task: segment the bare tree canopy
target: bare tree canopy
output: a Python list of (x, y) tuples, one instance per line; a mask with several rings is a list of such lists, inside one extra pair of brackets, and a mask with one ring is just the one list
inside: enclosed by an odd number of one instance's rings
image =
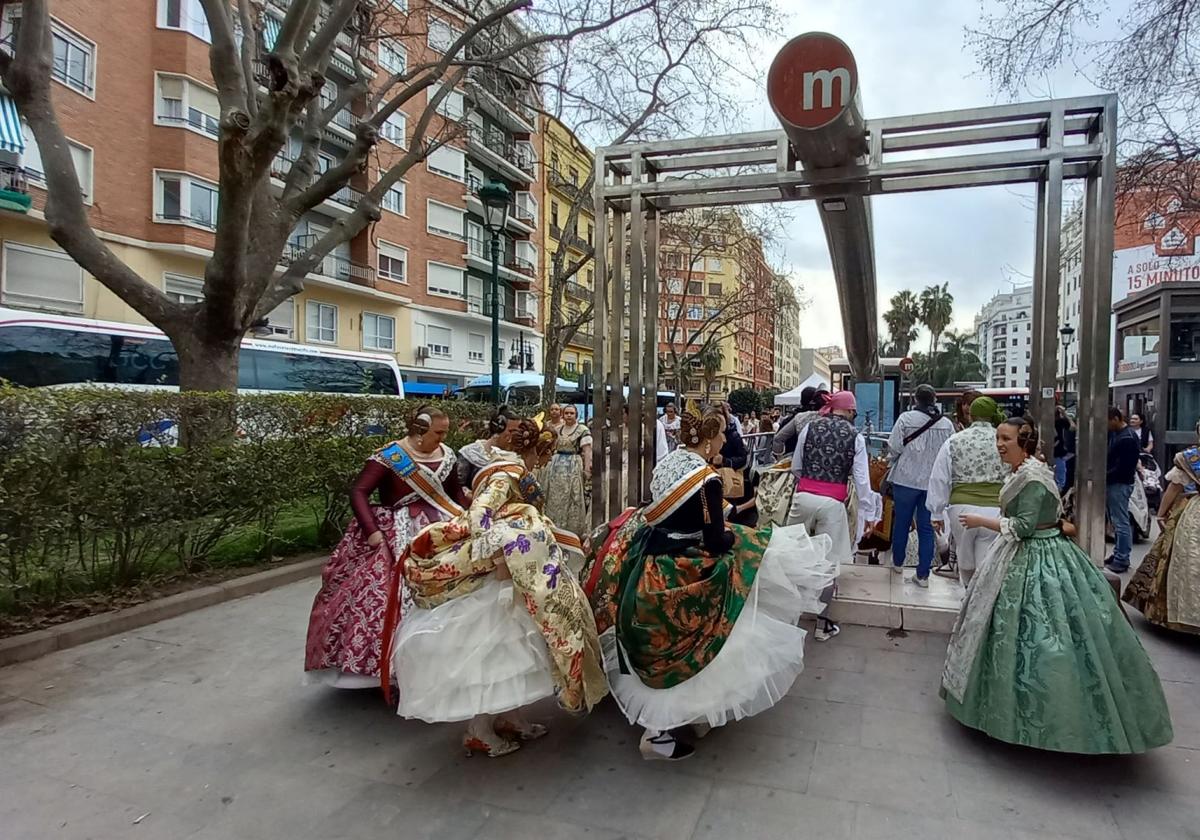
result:
[(1111, 6), (1106, 0), (985, 0), (979, 26), (967, 28), (966, 40), (996, 90), (1011, 97), (1044, 94), (1046, 78), (1059, 68), (1067, 65), (1102, 89), (1117, 91), (1121, 107), (1121, 192), (1149, 188), (1178, 196), (1184, 211), (1200, 208), (1200, 193), (1197, 189), (1195, 166), (1200, 160), (1200, 80), (1196, 36), (1200, 37), (1200, 0), (1132, 0), (1124, 14), (1114, 21)]
[[(466, 119), (442, 106), (458, 84), (502, 79), (527, 91), (533, 108), (545, 100), (560, 113), (619, 139), (676, 129), (685, 110), (700, 114), (712, 102), (705, 74), (719, 70), (717, 56), (733, 41), (767, 25), (772, 8), (767, 0), (542, 0), (408, 0), (292, 0), (267, 39), (266, 4), (260, 0), (201, 0), (210, 40), (210, 66), (219, 101), (219, 208), (213, 223), (213, 250), (205, 268), (202, 301), (187, 304), (173, 299), (115, 255), (92, 227), (51, 89), (53, 61), (50, 0), (9, 2), (20, 23), (0, 50), (0, 76), (27, 121), (43, 157), (48, 190), (45, 215), (51, 237), (92, 276), (170, 337), (179, 357), (181, 387), (187, 390), (237, 390), (239, 340), (274, 308), (303, 289), (305, 277), (329, 255), (378, 220), (387, 193), (432, 152), (472, 130)], [(293, 235), (303, 215), (350, 185), (362, 193), (351, 212), (300, 245)], [(324, 130), (335, 119), (353, 126), (354, 142), (342, 159), (323, 167), (317, 153)], [(408, 114), (407, 132), (397, 152), (385, 154), (376, 146), (392, 115), (403, 106)], [(326, 74), (340, 49), (350, 57), (354, 81), (329, 92)], [(434, 18), (445, 24), (434, 39)]]

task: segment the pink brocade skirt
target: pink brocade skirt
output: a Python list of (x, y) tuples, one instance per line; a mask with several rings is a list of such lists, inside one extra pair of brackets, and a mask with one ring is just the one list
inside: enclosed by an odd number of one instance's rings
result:
[[(367, 544), (365, 531), (354, 518), (322, 571), (322, 585), (314, 600), (307, 631), (305, 672), (326, 672), (332, 685), (344, 675), (359, 679), (351, 685), (366, 686), (372, 678), (378, 684), (382, 659), (391, 653), (382, 650), (384, 626), (387, 619), (390, 583), (395, 559), (401, 556), (414, 536), (428, 524), (445, 518), (421, 500), (395, 509), (379, 506), (372, 508), (377, 524), (385, 539), (377, 548)], [(396, 609), (408, 600), (403, 588)]]

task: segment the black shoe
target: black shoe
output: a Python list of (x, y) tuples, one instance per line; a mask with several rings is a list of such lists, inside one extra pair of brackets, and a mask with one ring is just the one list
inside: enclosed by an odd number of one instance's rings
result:
[(1112, 560), (1114, 559), (1110, 557), (1104, 562), (1104, 567), (1113, 572), (1119, 574), (1126, 572), (1129, 568), (1129, 563), (1123, 566), (1119, 565)]
[(689, 757), (695, 752), (694, 747), (677, 739), (669, 732), (652, 733), (650, 730), (646, 730), (639, 744), (639, 750), (645, 760), (655, 760), (678, 761)]

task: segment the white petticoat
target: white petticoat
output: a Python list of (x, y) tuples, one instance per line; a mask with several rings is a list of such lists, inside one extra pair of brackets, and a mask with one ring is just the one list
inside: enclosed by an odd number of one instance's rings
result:
[(775, 529), (746, 602), (722, 649), (706, 667), (684, 682), (665, 690), (646, 687), (635, 674), (621, 674), (617, 653), (618, 644), (614, 627), (600, 636), (611, 693), (629, 722), (654, 730), (665, 730), (703, 721), (714, 727), (762, 713), (783, 698), (803, 669), (803, 648), (806, 632), (796, 625), (802, 613), (821, 612), (820, 594), (836, 577), (840, 566), (830, 554), (831, 545), (828, 535), (808, 536), (801, 525)]
[(546, 642), (518, 599), (514, 604), (511, 582), (491, 579), (476, 591), (429, 610), (416, 608), (402, 617), (393, 647), (393, 673), (398, 686), (398, 715), (430, 722), (466, 721), (477, 715), (503, 713), (553, 695), (554, 687)]

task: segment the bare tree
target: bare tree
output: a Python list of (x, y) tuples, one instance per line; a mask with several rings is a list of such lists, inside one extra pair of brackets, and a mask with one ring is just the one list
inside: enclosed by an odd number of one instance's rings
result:
[[(659, 264), (661, 312), (658, 322), (663, 332), (661, 355), (664, 381), (671, 382), (677, 394), (682, 394), (690, 370), (705, 370), (706, 398), (716, 377), (712, 361), (721, 358), (712, 351), (737, 334), (752, 335), (756, 316), (794, 314), (798, 305), (794, 296), (779, 286), (764, 257), (763, 244), (774, 239), (773, 225), (781, 223), (781, 217), (770, 208), (758, 218), (746, 211), (714, 210), (676, 212), (664, 218), (660, 228), (661, 246)], [(706, 266), (709, 259), (730, 260), (735, 268), (732, 284), (722, 284), (718, 294), (709, 294)]]
[(1116, 21), (1119, 32), (1114, 36), (1104, 28), (1112, 23), (1110, 4), (1104, 0), (990, 0), (983, 6), (996, 11), (982, 15), (978, 26), (967, 28), (967, 43), (975, 52), (982, 69), (999, 92), (1015, 97), (1042, 87), (1049, 74), (1066, 64), (1104, 89), (1117, 91), (1121, 103), (1118, 192), (1122, 199), (1153, 207), (1171, 204), (1173, 213), (1200, 211), (1200, 78), (1197, 47), (1192, 35), (1200, 35), (1200, 0), (1133, 0), (1123, 17)]
[[(731, 82), (743, 77), (761, 81), (751, 57), (756, 36), (775, 32), (780, 16), (773, 0), (660, 0), (649, 13), (625, 19), (591, 37), (559, 41), (549, 46), (547, 68), (541, 79), (546, 111), (582, 136), (604, 145), (698, 134), (696, 126), (721, 129), (733, 126), (742, 114), (742, 102)], [(560, 243), (551, 256), (545, 294), (549, 303), (545, 337), (543, 393), (551, 400), (563, 350), (593, 318), (593, 303), (570, 309), (565, 303), (568, 288), (593, 261), (596, 242), (575, 238), (582, 218), (591, 218), (595, 173), (591, 170), (566, 202)], [(581, 256), (571, 255), (572, 245)]]
[[(265, 5), (261, 0), (201, 0), (211, 37), (210, 66), (219, 97), (219, 212), (214, 224), (214, 246), (204, 272), (204, 299), (194, 304), (175, 301), (117, 257), (91, 228), (68, 145), (50, 91), (53, 63), (49, 0), (14, 0), (20, 25), (0, 53), (0, 78), (20, 107), (42, 153), (48, 188), (45, 215), (51, 237), (92, 276), (169, 336), (179, 357), (181, 387), (186, 390), (235, 391), (237, 383), (240, 339), (278, 305), (303, 290), (304, 278), (332, 252), (379, 219), (384, 196), (410, 169), (465, 130), (462, 123), (441, 113), (444, 100), (469, 73), (479, 67), (528, 85), (539, 80), (548, 56), (569, 54), (568, 45), (597, 36), (621, 22), (660, 16), (665, 0), (558, 0), (533, 7), (533, 0), (438, 0), (437, 4), (417, 3), (403, 15), (390, 0), (291, 0), (272, 44), (264, 43)], [(304, 214), (348, 185), (352, 179), (368, 183), (353, 212), (299, 248), (289, 239)], [(323, 129), (350, 105), (359, 112), (353, 146), (342, 160), (322, 172), (317, 155)], [(375, 147), (385, 122), (403, 105), (412, 116), (404, 153), (383, 161)], [(332, 97), (321, 96), (336, 44), (349, 36), (356, 80)], [(430, 58), (395, 67), (373, 57), (382, 38), (409, 47), (406, 54)], [(454, 24), (439, 52), (427, 49), (426, 9)], [(300, 150), (280, 174), (279, 155), (296, 127), (300, 133)], [(281, 191), (269, 186), (273, 166), (285, 182)], [(416, 98), (428, 91), (426, 104), (419, 108)]]

